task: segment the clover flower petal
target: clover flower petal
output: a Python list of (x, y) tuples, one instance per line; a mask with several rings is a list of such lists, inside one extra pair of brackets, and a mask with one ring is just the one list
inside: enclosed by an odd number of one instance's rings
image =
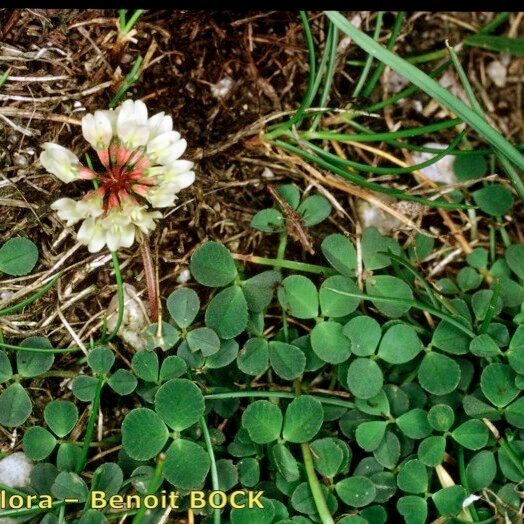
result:
[(90, 217), (84, 220), (77, 234), (77, 237), (80, 242), (87, 245), (89, 252), (93, 253), (102, 249), (106, 243), (106, 232), (101, 222), (92, 217)]
[(83, 117), (81, 122), (83, 135), (86, 140), (92, 145), (95, 150), (108, 148), (113, 136), (113, 127), (112, 122), (108, 114), (110, 112), (100, 111), (95, 111), (95, 114), (88, 114)]
[(58, 144), (47, 142), (43, 144), (43, 150), (40, 156), (40, 160), (45, 169), (65, 183), (68, 183), (78, 178), (80, 162), (77, 156), (70, 150)]
[(172, 117), (162, 112), (156, 114), (149, 118), (148, 122), (148, 126), (150, 131), (150, 141), (158, 136), (167, 132), (172, 131), (173, 125)]
[(95, 180), (97, 188), (88, 192), (82, 199), (60, 198), (50, 206), (69, 227), (83, 221), (77, 233), (78, 240), (87, 246), (90, 252), (96, 252), (106, 246), (113, 252), (122, 247), (131, 247), (138, 235), (151, 233), (162, 216), (160, 211), (151, 211), (151, 207), (163, 208), (173, 206), (178, 192), (192, 184), (195, 179), (192, 161), (180, 159), (187, 146), (186, 140), (182, 138), (179, 132), (173, 130), (172, 117), (161, 112), (149, 117), (147, 108), (143, 102), (128, 100), (113, 110), (99, 110), (82, 118), (82, 132), (84, 137), (96, 151), (103, 170), (90, 169), (82, 165), (74, 153), (57, 144), (46, 143), (40, 158), (44, 167), (64, 182), (75, 180)]
[(170, 131), (159, 135), (147, 143), (147, 155), (154, 161), (163, 165), (167, 165), (171, 162), (176, 160), (185, 151), (187, 144), (185, 140), (181, 138), (179, 133), (175, 131)]

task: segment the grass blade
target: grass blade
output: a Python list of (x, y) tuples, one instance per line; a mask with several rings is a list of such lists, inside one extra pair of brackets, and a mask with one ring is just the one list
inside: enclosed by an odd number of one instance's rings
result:
[[(353, 92), (352, 96), (357, 97), (362, 89), (370, 71), (373, 60), (373, 56), (369, 53), (367, 59), (356, 86)], [(380, 11), (377, 14), (375, 30), (373, 36), (374, 40), (378, 41), (378, 40), (382, 26), (383, 16), (384, 12)]]
[(279, 125), (265, 136), (269, 138), (274, 138), (280, 135), (293, 126), (302, 120), (305, 110), (310, 107), (315, 95), (316, 62), (314, 41), (310, 25), (306, 13), (301, 10), (300, 15), (303, 24), (304, 32), (308, 48), (309, 62), (309, 70), (307, 91), (299, 107), (291, 119), (282, 124)]
[(512, 38), (502, 36), (484, 35), (477, 34), (469, 36), (464, 39), (464, 44), (471, 47), (481, 48), (486, 50), (510, 54), (516, 56), (524, 56), (524, 39)]
[[(514, 146), (492, 127), (483, 118), (418, 68), (386, 49), (354, 26), (341, 14), (335, 11), (326, 11), (326, 15), (345, 33), (352, 38), (355, 43), (403, 76), (410, 79), (412, 83), (418, 86), (430, 96), (454, 113), (518, 167), (524, 170), (524, 157)], [(512, 181), (520, 197), (524, 199), (524, 185), (519, 177), (512, 177)]]
[(407, 194), (403, 191), (389, 188), (377, 183), (370, 182), (365, 178), (357, 174), (348, 172), (347, 170), (304, 150), (290, 144), (281, 140), (274, 140), (274, 144), (303, 158), (348, 180), (358, 186), (389, 195), (402, 200), (417, 202), (423, 205), (434, 208), (457, 209), (468, 209), (472, 207), (468, 205), (446, 202), (441, 200), (437, 201), (432, 200)]
[(472, 338), (475, 337), (475, 333), (464, 324), (457, 320), (453, 317), (433, 307), (415, 300), (402, 299), (394, 297), (374, 296), (361, 293), (355, 293), (347, 292), (332, 288), (326, 287), (326, 289), (333, 292), (341, 295), (368, 301), (388, 303), (409, 306), (429, 313), (440, 318), (453, 325)]
[(387, 175), (394, 174), (403, 174), (410, 173), (414, 171), (426, 168), (435, 163), (451, 152), (460, 142), (464, 136), (464, 132), (458, 135), (447, 148), (442, 150), (431, 158), (426, 161), (405, 168), (383, 167), (373, 166), (341, 158), (326, 151), (310, 142), (304, 141), (300, 141), (320, 156), (343, 166), (347, 166), (365, 172), (375, 174), (383, 174)]
[[(399, 12), (395, 20), (395, 22), (391, 32), (391, 34), (386, 47), (389, 50), (393, 49), (395, 43), (398, 36), (400, 32), (401, 27), (405, 17), (405, 12)], [(366, 98), (370, 96), (384, 69), (384, 63), (380, 62), (374, 71), (363, 93)]]

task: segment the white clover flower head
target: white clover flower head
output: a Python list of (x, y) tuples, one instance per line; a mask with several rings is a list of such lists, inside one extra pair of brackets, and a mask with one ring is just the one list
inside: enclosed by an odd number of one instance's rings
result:
[(112, 252), (121, 247), (131, 247), (137, 234), (148, 234), (155, 229), (157, 219), (162, 217), (162, 213), (149, 209), (173, 206), (178, 192), (194, 183), (193, 162), (180, 159), (188, 144), (173, 127), (172, 117), (161, 112), (149, 117), (146, 105), (140, 101), (127, 100), (114, 110), (99, 110), (84, 116), (81, 123), (83, 136), (96, 151), (102, 169), (92, 170), (82, 165), (77, 156), (65, 147), (52, 143), (45, 143), (39, 160), (47, 171), (66, 183), (78, 180), (93, 180), (97, 182), (97, 189), (90, 191), (80, 200), (60, 198), (50, 206), (69, 227), (83, 220), (77, 235), (78, 240), (87, 246), (90, 252), (96, 252), (107, 246)]

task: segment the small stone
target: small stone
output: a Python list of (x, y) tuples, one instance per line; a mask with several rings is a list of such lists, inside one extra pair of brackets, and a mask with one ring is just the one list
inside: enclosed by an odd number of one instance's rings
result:
[(22, 167), (27, 167), (28, 163), (27, 157), (20, 153), (15, 153), (13, 156), (15, 165)]
[[(375, 226), (382, 235), (389, 235), (402, 224), (400, 221), (385, 211), (374, 204), (365, 200), (357, 200), (357, 213), (363, 229)], [(373, 193), (376, 197), (388, 204), (395, 201), (377, 193)]]
[(28, 486), (30, 482), (30, 475), (33, 468), (33, 464), (26, 456), (24, 452), (16, 452), (0, 460), (0, 483), (12, 488), (16, 488)]
[[(454, 184), (458, 182), (453, 170), (453, 165), (455, 158), (453, 155), (445, 155), (445, 156), (433, 164), (420, 170), (426, 177), (435, 182), (443, 184)], [(414, 152), (412, 156), (414, 164), (420, 164), (434, 157), (436, 153), (424, 152)], [(442, 150), (447, 148), (449, 146), (438, 143), (427, 143), (423, 145), (425, 147)]]
[[(144, 349), (146, 345), (146, 341), (143, 335), (144, 330), (149, 326), (150, 322), (145, 307), (136, 290), (131, 284), (124, 284), (124, 313), (122, 322), (117, 335), (129, 346), (136, 351)], [(118, 295), (114, 295), (109, 305), (108, 310), (107, 326), (109, 331), (113, 331), (116, 327), (118, 316)]]
[(188, 282), (190, 280), (191, 276), (190, 271), (187, 269), (185, 269), (181, 271), (176, 280), (176, 282), (180, 284), (184, 284)]
[(394, 71), (390, 71), (390, 72), (387, 78), (388, 90), (389, 94), (395, 94), (400, 91), (410, 83), (409, 80)]
[(267, 179), (273, 179), (275, 176), (271, 169), (270, 170), (267, 166), (263, 171), (261, 175), (262, 178)]
[(219, 82), (211, 86), (211, 91), (212, 95), (216, 98), (225, 98), (230, 92), (234, 84), (234, 80), (228, 76), (222, 78)]
[(507, 70), (506, 66), (499, 61), (498, 60), (494, 60), (487, 66), (486, 70), (488, 75), (497, 87), (504, 87), (506, 84)]

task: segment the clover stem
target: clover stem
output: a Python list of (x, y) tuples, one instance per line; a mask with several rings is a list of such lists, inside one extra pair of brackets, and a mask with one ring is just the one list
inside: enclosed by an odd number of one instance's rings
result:
[(123, 320), (125, 303), (124, 305), (124, 291), (123, 282), (121, 274), (119, 261), (116, 252), (111, 252), (112, 260), (115, 276), (117, 286), (118, 304), (118, 315), (116, 324), (112, 332), (107, 340), (110, 341), (117, 335)]
[(151, 320), (154, 323), (158, 322), (159, 312), (155, 270), (153, 265), (148, 237), (144, 236), (139, 244), (142, 257), (145, 277), (146, 281)]
[(500, 446), (504, 450), (511, 461), (515, 466), (519, 472), (524, 478), (524, 461), (521, 460), (519, 456), (513, 448), (511, 444), (505, 438), (499, 438), (498, 442)]
[[(230, 392), (210, 394), (203, 395), (206, 400), (228, 399), (233, 398), (281, 398), (292, 399), (296, 397), (292, 392), (280, 391), (232, 391)], [(327, 405), (333, 405), (343, 407), (349, 409), (354, 409), (354, 403), (345, 400), (328, 397), (324, 397), (319, 395), (310, 395), (320, 402)]]
[[(214, 491), (218, 491), (219, 489), (218, 473), (213, 449), (210, 434), (204, 417), (200, 418), (200, 423), (202, 430), (203, 434), (211, 464), (211, 476), (212, 486)], [(214, 511), (213, 520), (214, 524), (220, 524), (221, 520), (221, 514), (220, 509), (216, 508)]]
[[(147, 495), (152, 495), (158, 490), (162, 483), (163, 479), (162, 474), (165, 461), (165, 454), (160, 453), (158, 457), (157, 464), (152, 476), (149, 482), (147, 490)], [(147, 510), (146, 506), (141, 506), (137, 513), (135, 515), (133, 519), (133, 524), (140, 524)]]
[[(466, 472), (464, 453), (464, 449), (462, 446), (458, 446), (458, 458), (459, 474), (462, 486), (471, 494), (468, 484)], [(479, 517), (473, 504), (471, 504), (468, 508), (472, 518), (474, 522), (479, 522)]]
[(285, 233), (281, 233), (279, 240), (279, 243), (277, 251), (277, 255), (276, 259), (279, 261), (284, 259), (285, 251), (287, 244), (287, 233), (283, 232)]
[(86, 464), (90, 446), (93, 436), (96, 422), (100, 405), (101, 396), (101, 392), (104, 382), (104, 377), (99, 377), (93, 400), (89, 417), (86, 428), (86, 431), (82, 448), (81, 456), (76, 468), (76, 473), (82, 472), (85, 465)]
[(309, 485), (312, 493), (313, 497), (320, 519), (323, 524), (334, 524), (334, 520), (327, 506), (321, 486), (314, 469), (312, 455), (308, 443), (302, 443), (301, 446), (304, 463)]
[(278, 268), (284, 268), (308, 273), (330, 275), (336, 274), (335, 270), (329, 267), (282, 259), (260, 257), (252, 255), (245, 255), (236, 253), (232, 253), (233, 258), (240, 261), (262, 265), (271, 266)]
[[(322, 489), (314, 468), (312, 454), (308, 443), (304, 441), (301, 445), (302, 454), (307, 477), (309, 486), (322, 524), (334, 524), (334, 520), (327, 505)], [(297, 397), (301, 395), (301, 379), (297, 378), (295, 381), (295, 393)]]
[[(280, 233), (276, 262), (280, 261), (284, 259), (288, 238), (287, 232)], [(287, 316), (286, 311), (282, 308), (282, 317), (283, 331), (286, 344), (289, 342)], [(282, 271), (282, 267), (275, 266), (275, 270), (281, 273)]]

